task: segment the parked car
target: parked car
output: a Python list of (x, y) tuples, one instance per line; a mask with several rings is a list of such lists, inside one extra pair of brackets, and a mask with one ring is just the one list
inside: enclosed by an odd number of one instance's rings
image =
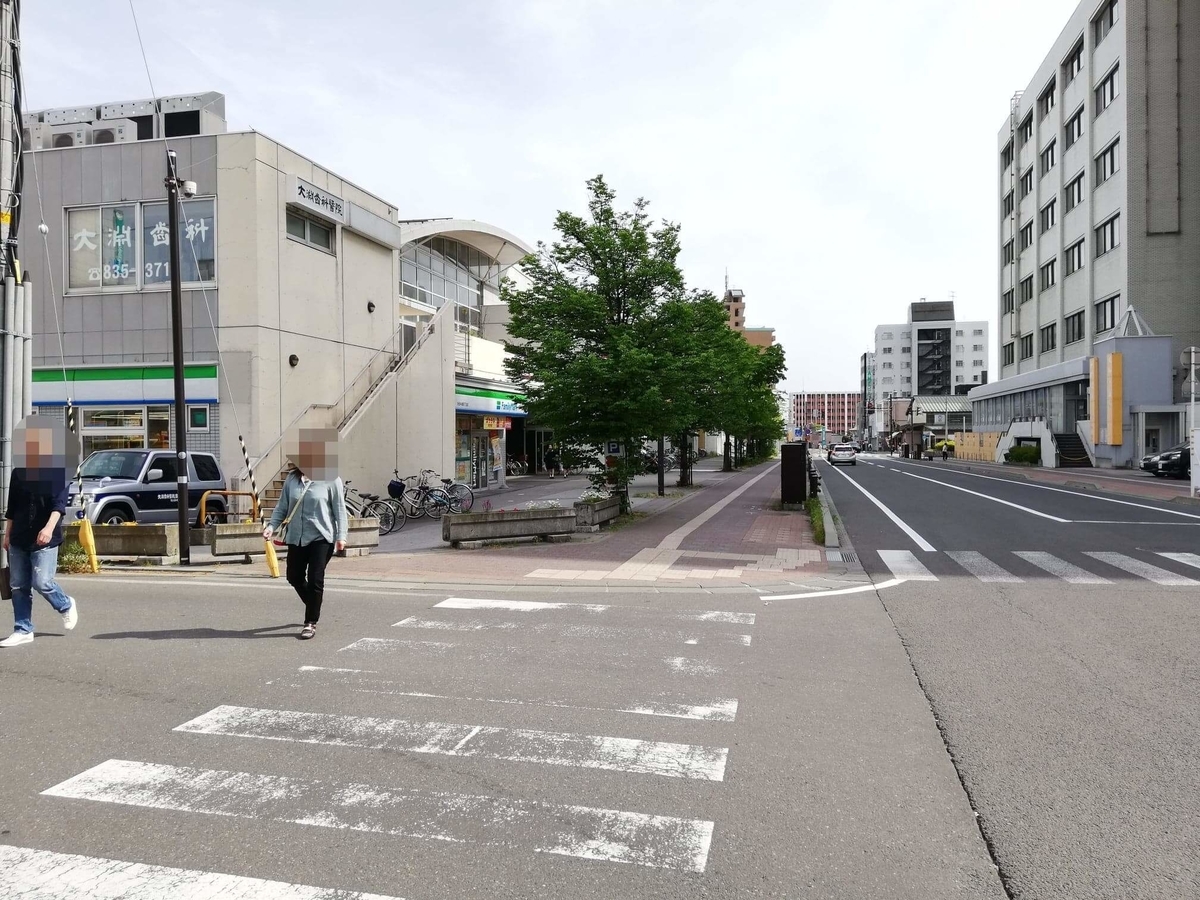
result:
[(1186, 478), (1190, 476), (1190, 449), (1187, 443), (1183, 443), (1171, 448), (1158, 455), (1155, 465), (1156, 467), (1153, 474), (1157, 477), (1169, 477)]
[[(138, 449), (99, 450), (88, 456), (81, 468), (83, 498), (87, 504), (88, 516), (94, 524), (120, 525), (127, 522), (148, 523), (173, 523), (177, 521), (177, 470), (175, 452)], [(188, 501), (191, 521), (197, 525), (224, 522), (226, 515), (226, 497), (212, 496), (206, 504), (205, 523), (199, 523), (199, 507), (201, 498), (206, 491), (224, 491), (227, 482), (216, 458), (210, 453), (189, 453)], [(79, 495), (79, 480), (70, 489), (68, 520), (83, 517), (83, 504)]]
[(857, 453), (852, 445), (848, 444), (839, 444), (832, 447), (828, 455), (828, 460), (831, 465), (845, 464), (856, 465), (856, 461)]

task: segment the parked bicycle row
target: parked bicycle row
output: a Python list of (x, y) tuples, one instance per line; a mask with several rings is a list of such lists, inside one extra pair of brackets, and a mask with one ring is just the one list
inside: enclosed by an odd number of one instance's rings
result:
[(474, 502), (474, 492), (468, 484), (439, 476), (434, 470), (426, 469), (418, 475), (402, 477), (397, 469), (387, 487), (388, 496), (364, 492), (355, 487), (352, 481), (346, 481), (346, 501), (349, 513), (355, 517), (379, 519), (379, 534), (384, 535), (402, 529), (409, 518), (427, 517), (436, 520), (448, 513), (470, 512)]

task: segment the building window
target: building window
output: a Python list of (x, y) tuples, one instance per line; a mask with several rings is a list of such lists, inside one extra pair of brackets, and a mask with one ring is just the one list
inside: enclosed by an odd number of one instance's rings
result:
[[(209, 409), (208, 405), (192, 405), (187, 407), (187, 432), (209, 432)], [(201, 479), (204, 480), (216, 480), (214, 479)]]
[(1033, 276), (1029, 276), (1020, 283), (1019, 287), (1020, 303), (1025, 303), (1032, 299), (1033, 295)]
[(904, 331), (906, 332), (902, 332), (901, 337), (903, 339), (911, 339), (911, 331)]
[(1003, 314), (1013, 313), (1014, 309), (1014, 291), (1010, 289), (1003, 293), (1002, 298), (1002, 306)]
[(1083, 67), (1084, 42), (1082, 36), (1064, 62), (1063, 66), (1064, 78), (1065, 82), (1069, 84), (1079, 75)]
[(1056, 260), (1051, 260), (1041, 266), (1039, 271), (1040, 279), (1040, 291), (1048, 290), (1056, 284)]
[(1081, 173), (1068, 184), (1065, 190), (1065, 201), (1066, 211), (1070, 212), (1083, 202), (1084, 182), (1084, 173)]
[(973, 360), (973, 368), (982, 368), (984, 365), (984, 361), (980, 359), (975, 359), (977, 360)]
[(894, 382), (894, 378), (891, 376), (886, 376), (881, 379), (882, 383), (887, 384), (891, 384)]
[(288, 211), (287, 216), (287, 234), (298, 240), (329, 252), (333, 252), (333, 231), (331, 227), (309, 218)]
[(1050, 324), (1040, 329), (1040, 352), (1047, 352), (1056, 349), (1056, 324)]
[(955, 381), (956, 383), (960, 383), (964, 382), (964, 376), (960, 375), (956, 375), (955, 377)]
[[(215, 278), (215, 226), (214, 203), (212, 199), (184, 201), (180, 219), (180, 249), (181, 279), (184, 284), (213, 282)], [(169, 214), (167, 203), (143, 204), (142, 210), (143, 266), (143, 284), (147, 286), (170, 283), (170, 261)]]
[(889, 332), (885, 332), (881, 334), (881, 340), (893, 340), (893, 333)]
[(1120, 142), (1117, 138), (1095, 158), (1095, 177), (1097, 186), (1104, 183), (1119, 170), (1119, 150)]
[(1033, 228), (1033, 223), (1031, 222), (1022, 227), (1020, 234), (1020, 250), (1023, 251), (1032, 245), (1034, 237)]
[(1011, 239), (1002, 246), (1002, 265), (1007, 265), (1012, 263), (1014, 258), (1014, 245)]
[(1084, 264), (1084, 241), (1081, 239), (1066, 249), (1064, 254), (1065, 266), (1065, 275), (1068, 277), (1083, 268)]
[[(80, 427), (84, 457), (98, 450), (119, 449), (169, 449), (170, 442), (171, 406), (143, 406), (128, 408), (85, 407), (80, 412)], [(130, 477), (136, 477), (136, 472)]]
[(1051, 200), (1040, 212), (1040, 232), (1044, 234), (1055, 226), (1056, 222), (1056, 200)]
[(1097, 116), (1107, 109), (1118, 95), (1119, 89), (1119, 67), (1114, 67), (1095, 89), (1095, 107)]
[(1002, 218), (1005, 218), (1011, 215), (1014, 209), (1014, 193), (1011, 189), (1004, 197), (1002, 201)]
[(903, 361), (902, 364), (902, 369), (912, 369), (912, 361)]
[(903, 354), (907, 354), (911, 353), (911, 346), (905, 346), (901, 348), (902, 355)]
[(983, 336), (985, 330), (981, 329), (974, 329), (972, 333), (974, 337), (975, 336)]
[(889, 361), (882, 364), (882, 368), (886, 370), (893, 368), (893, 363)]
[(964, 360), (958, 359), (960, 360), (955, 360), (955, 367), (959, 368), (964, 367)]
[(1019, 127), (1018, 136), (1019, 145), (1023, 146), (1031, 140), (1033, 136), (1033, 116), (1031, 111)]
[(1119, 214), (1109, 219), (1095, 229), (1096, 258), (1102, 256), (1120, 245), (1120, 218)]
[(1033, 168), (1031, 165), (1022, 176), (1020, 183), (1020, 196), (1022, 200), (1033, 191), (1033, 183), (1034, 181)]
[(954, 347), (956, 353), (961, 353), (965, 351), (965, 345), (959, 344)]
[(1064, 321), (1064, 343), (1068, 345), (1082, 340), (1085, 336), (1085, 329), (1084, 312), (1080, 311), (1067, 317)]
[(1002, 346), (1002, 353), (1003, 365), (1007, 366), (1015, 363), (1015, 347), (1014, 343), (1010, 342)]
[(982, 352), (984, 349), (983, 345), (979, 344), (975, 344), (972, 348), (973, 352)]
[(1112, 297), (1095, 304), (1095, 332), (1099, 333), (1113, 329), (1116, 324), (1116, 310), (1119, 297)]
[(1022, 360), (1030, 359), (1033, 355), (1033, 333), (1020, 337), (1020, 356)]
[(1001, 155), (1001, 166), (1002, 170), (1006, 171), (1012, 166), (1013, 160), (1013, 145), (1011, 139), (1003, 149)]
[(1095, 40), (1094, 44), (1098, 45), (1105, 39), (1115, 25), (1119, 18), (1119, 5), (1118, 0), (1109, 0), (1103, 6), (1093, 22)]
[(964, 330), (960, 329), (958, 329), (954, 332), (956, 337), (960, 337), (964, 336)]
[(1070, 148), (1082, 137), (1083, 129), (1084, 108), (1081, 106), (1078, 110), (1067, 123), (1064, 130), (1064, 137), (1066, 148)]
[(893, 351), (893, 347), (883, 347), (882, 350), (882, 354), (886, 355), (890, 355)]
[(1038, 99), (1038, 104), (1039, 118), (1044, 119), (1055, 108), (1056, 88), (1056, 81), (1053, 77)]
[(1052, 170), (1056, 162), (1056, 141), (1052, 140), (1043, 150), (1040, 155), (1040, 173), (1043, 177)]

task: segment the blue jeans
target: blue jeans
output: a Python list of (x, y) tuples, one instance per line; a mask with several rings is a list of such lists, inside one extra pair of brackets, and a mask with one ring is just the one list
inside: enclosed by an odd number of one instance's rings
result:
[(61, 589), (55, 579), (59, 547), (48, 547), (30, 551), (12, 545), (9, 550), (10, 580), (16, 632), (33, 633), (32, 612), (32, 592), (35, 588), (60, 614), (66, 612), (71, 607), (71, 600)]

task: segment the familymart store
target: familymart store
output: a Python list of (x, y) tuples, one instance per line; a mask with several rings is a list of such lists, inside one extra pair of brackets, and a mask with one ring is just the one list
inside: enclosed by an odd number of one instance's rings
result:
[[(36, 369), (33, 373), (33, 402), (38, 415), (64, 419), (68, 397), (75, 407), (84, 457), (95, 450), (134, 448), (167, 449), (174, 446), (174, 398), (173, 367), (157, 365), (133, 365), (129, 366), (83, 366)], [(220, 454), (217, 364), (198, 363), (185, 365), (185, 396), (187, 403), (187, 443), (190, 450)]]
[(522, 428), (526, 414), (521, 404), (522, 398), (513, 388), (495, 383), (458, 378), (455, 385), (455, 478), (479, 489), (504, 485), (507, 465), (507, 443), (514, 428)]

